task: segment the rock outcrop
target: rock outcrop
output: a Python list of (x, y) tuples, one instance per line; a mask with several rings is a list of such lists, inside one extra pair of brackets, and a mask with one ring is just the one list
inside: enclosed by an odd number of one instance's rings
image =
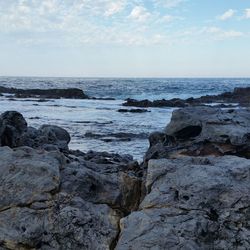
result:
[[(140, 166), (129, 156), (122, 156), (114, 154), (90, 152), (86, 153), (78, 151), (60, 150), (60, 143), (67, 144), (71, 138), (65, 130), (56, 126), (43, 126), (37, 130), (29, 128), (22, 115), (17, 112), (6, 112), (1, 117), (1, 132), (8, 126), (12, 129), (16, 129), (19, 133), (12, 137), (18, 141), (19, 145), (15, 144), (3, 145), (0, 149), (1, 164), (0, 169), (0, 249), (83, 249), (114, 249), (119, 233), (119, 220), (138, 208), (141, 189)], [(30, 146), (20, 146), (23, 142), (30, 143)], [(38, 140), (40, 147), (32, 143)], [(13, 123), (12, 117), (19, 117)], [(41, 134), (45, 139), (41, 141)], [(52, 142), (48, 148), (48, 141)], [(46, 147), (41, 146), (44, 141)]]
[(249, 225), (250, 221), (250, 212), (249, 208), (250, 200), (249, 190), (250, 172), (250, 111), (246, 109), (225, 110), (209, 107), (190, 107), (174, 111), (170, 124), (161, 132), (155, 132), (149, 136), (150, 146), (143, 163), (145, 169), (141, 200), (138, 210), (120, 220), (120, 226), (121, 230), (116, 250), (151, 249), (250, 249), (249, 239), (250, 235)]
[(234, 156), (225, 156), (221, 157), (182, 157), (178, 159), (167, 159), (149, 160), (146, 182), (147, 194), (140, 205), (139, 211), (134, 212), (120, 221), (121, 231), (120, 238), (116, 250), (140, 249), (250, 249), (250, 244), (249, 239), (250, 235), (249, 224), (250, 208), (249, 210), (250, 199), (250, 195), (249, 191), (250, 187), (250, 164), (249, 160)]
[(161, 100), (157, 100), (151, 101), (146, 99), (144, 100), (137, 100), (128, 98), (123, 104), (123, 106), (142, 107), (146, 108), (151, 107), (174, 107), (181, 108), (189, 106), (199, 106), (207, 104), (215, 103), (219, 103), (217, 105), (221, 107), (230, 107), (231, 102), (232, 103), (237, 105), (249, 107), (250, 105), (250, 87), (245, 87), (247, 88), (235, 88), (233, 92), (227, 92), (217, 95), (210, 95), (204, 96), (197, 98), (191, 98), (185, 99), (175, 98), (168, 100), (163, 99)]
[(15, 249), (67, 250), (84, 249), (115, 249), (119, 250), (148, 249), (208, 249), (250, 249), (250, 192), (250, 109), (222, 109), (202, 106), (200, 107), (188, 107), (174, 111), (171, 121), (163, 131), (150, 134), (150, 147), (144, 158), (143, 164), (139, 165), (131, 156), (96, 152), (92, 151), (86, 153), (67, 149), (70, 137), (66, 130), (57, 126), (45, 125), (38, 129), (28, 127), (26, 121), (20, 113), (13, 111), (6, 112), (0, 116), (0, 136), (1, 140), (0, 155), (1, 159), (0, 170), (0, 250)]
[(37, 98), (56, 99), (60, 98), (73, 99), (88, 99), (89, 97), (80, 89), (75, 88), (61, 89), (25, 89), (9, 88), (1, 86), (0, 87), (0, 93), (15, 94), (13, 95), (17, 98)]
[(172, 117), (170, 124), (166, 128), (164, 132), (157, 132), (150, 135), (150, 147), (145, 157), (145, 160), (169, 157), (168, 158), (178, 157), (178, 155), (200, 156), (215, 155), (213, 156), (234, 155), (241, 156), (246, 158), (250, 158), (250, 111), (246, 109), (228, 109), (222, 110), (217, 108), (207, 107), (190, 107), (174, 111)]

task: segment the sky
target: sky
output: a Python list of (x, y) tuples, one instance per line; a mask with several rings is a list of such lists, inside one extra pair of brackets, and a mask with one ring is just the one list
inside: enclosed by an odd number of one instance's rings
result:
[(250, 0), (0, 0), (0, 76), (52, 76), (87, 77), (250, 77)]

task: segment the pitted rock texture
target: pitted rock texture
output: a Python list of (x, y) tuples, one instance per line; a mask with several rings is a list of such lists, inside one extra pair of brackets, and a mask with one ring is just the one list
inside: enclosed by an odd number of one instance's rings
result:
[(8, 147), (0, 147), (0, 154), (1, 158), (0, 175), (0, 249), (59, 249), (83, 249), (104, 250), (112, 248), (119, 232), (119, 220), (132, 210), (136, 209), (139, 203), (140, 180), (131, 168), (132, 164), (128, 164), (127, 159), (110, 157), (105, 163), (98, 163), (84, 159), (84, 156), (77, 156), (69, 154), (66, 156), (58, 151), (51, 151), (39, 150), (28, 147), (20, 147), (12, 149)]
[(201, 156), (212, 155), (216, 156), (231, 155), (235, 155), (250, 158), (250, 111), (247, 109), (227, 109), (223, 110), (217, 108), (203, 107), (190, 107), (177, 110), (173, 112), (171, 121), (162, 133), (153, 133), (150, 137), (150, 147), (145, 157), (145, 160), (164, 158), (178, 157), (178, 155)]
[(146, 187), (147, 193), (144, 199), (140, 205), (139, 211), (133, 212), (127, 217), (123, 218), (120, 223), (121, 228), (121, 232), (116, 250), (151, 249), (250, 249), (250, 243), (249, 239), (250, 235), (249, 225), (250, 221), (250, 211), (249, 207), (250, 201), (250, 161), (246, 159), (233, 156), (224, 156), (222, 157), (182, 157), (178, 159), (168, 159), (150, 160), (148, 164), (148, 171), (146, 179)]

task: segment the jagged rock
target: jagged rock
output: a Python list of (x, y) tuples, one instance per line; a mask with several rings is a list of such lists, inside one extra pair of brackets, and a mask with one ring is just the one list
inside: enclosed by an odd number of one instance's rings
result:
[(118, 232), (118, 228), (117, 223), (119, 219), (119, 215), (115, 211), (104, 204), (93, 204), (76, 197), (58, 195), (51, 205), (44, 201), (42, 208), (35, 204), (30, 207), (11, 207), (10, 209), (0, 212), (0, 240), (2, 248), (14, 250), (20, 249), (63, 250), (88, 249), (92, 250), (97, 249), (109, 249)]
[[(71, 194), (72, 195), (76, 195), (87, 201), (97, 204), (108, 204), (110, 207), (118, 209), (124, 212), (125, 214), (137, 208), (139, 204), (139, 200), (141, 184), (137, 175), (135, 169), (130, 169), (130, 165), (111, 161), (104, 163), (98, 163), (98, 164), (84, 160), (79, 157), (78, 156), (77, 161), (69, 163), (61, 172), (62, 177), (61, 186), (61, 190)], [(139, 170), (138, 166), (134, 167)]]
[(25, 120), (22, 115), (18, 112), (14, 111), (7, 111), (0, 115), (0, 146), (5, 146), (14, 147), (18, 145), (21, 136), (27, 129), (27, 124)]
[[(13, 149), (6, 147), (0, 147), (1, 164), (0, 171), (0, 243), (1, 249), (60, 249), (111, 249), (115, 243), (119, 230), (118, 226), (120, 218), (138, 207), (139, 203), (141, 182), (137, 174), (138, 165), (131, 164), (130, 157), (106, 154), (89, 153), (78, 155), (64, 154), (57, 151), (50, 152), (40, 149), (33, 149), (29, 147), (21, 147)], [(102, 156), (103, 163), (98, 163), (97, 159)], [(104, 163), (105, 155), (107, 159)]]
[(250, 235), (249, 225), (250, 212), (249, 208), (250, 200), (250, 162), (246, 159), (233, 156), (225, 156), (221, 157), (182, 157), (178, 159), (169, 159), (149, 160), (146, 181), (146, 195), (140, 206), (139, 211), (133, 212), (127, 217), (123, 218), (120, 223), (121, 229), (120, 237), (116, 248), (117, 250), (138, 249), (250, 249), (249, 239)]
[(153, 107), (186, 107), (188, 104), (184, 101), (178, 98), (176, 98), (169, 100), (161, 99), (163, 100), (157, 100), (151, 101), (146, 99), (144, 100), (137, 100), (128, 98), (125, 103), (121, 104), (124, 106), (142, 107), (144, 108)]
[(144, 108), (149, 107), (177, 107), (182, 108), (190, 106), (198, 106), (210, 104), (215, 103), (219, 103), (220, 108), (225, 107), (229, 108), (231, 104), (249, 107), (250, 105), (250, 87), (245, 87), (247, 88), (236, 88), (231, 92), (227, 92), (217, 95), (208, 95), (195, 98), (192, 97), (187, 99), (174, 98), (169, 100), (161, 99), (163, 100), (157, 100), (151, 101), (147, 99), (143, 100), (137, 100), (128, 98), (124, 104), (123, 102), (123, 106), (144, 107)]
[(55, 152), (52, 153), (38, 152), (31, 148), (25, 147), (13, 150), (8, 147), (0, 147), (1, 162), (0, 173), (0, 211), (10, 207), (27, 205), (36, 201), (50, 200), (54, 191), (58, 190), (60, 181), (59, 172), (59, 168), (62, 160), (60, 154)]
[(169, 157), (178, 157), (178, 155), (201, 156), (211, 155), (220, 156), (230, 154), (250, 158), (250, 111), (246, 109), (233, 109), (225, 110), (209, 107), (202, 106), (200, 107), (189, 107), (174, 111), (172, 117), (171, 121), (164, 131), (154, 142), (149, 149), (145, 157), (145, 160)]
[(27, 123), (21, 113), (14, 111), (7, 111), (0, 115), (0, 146), (8, 146), (12, 148), (23, 146), (28, 146), (34, 148), (43, 148), (49, 151), (54, 150), (68, 150), (68, 145), (70, 141), (70, 136), (68, 132), (64, 129), (60, 127), (51, 125), (43, 125), (38, 129), (31, 127), (27, 127)]

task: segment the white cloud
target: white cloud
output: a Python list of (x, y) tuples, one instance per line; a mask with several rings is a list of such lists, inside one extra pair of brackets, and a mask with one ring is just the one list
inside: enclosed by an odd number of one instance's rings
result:
[(250, 19), (250, 8), (246, 8), (248, 9), (245, 9), (245, 13), (244, 18), (249, 19)]
[(182, 3), (188, 0), (154, 0), (155, 4), (159, 6), (164, 6), (166, 8), (173, 8), (178, 6)]
[(232, 30), (224, 30), (218, 27), (205, 27), (201, 29), (200, 33), (202, 34), (206, 34), (211, 35), (211, 38), (215, 40), (222, 40), (232, 38), (236, 38), (244, 36), (244, 33), (240, 31)]
[(132, 10), (129, 16), (129, 18), (133, 19), (140, 22), (144, 22), (152, 15), (142, 6), (135, 6)]
[(183, 20), (184, 18), (179, 16), (167, 15), (166, 15), (162, 17), (161, 21), (167, 23), (168, 23), (178, 20)]
[(108, 17), (120, 12), (124, 9), (125, 5), (124, 1), (115, 1), (117, 2), (112, 2), (108, 3), (108, 7), (104, 14), (104, 15)]
[(235, 15), (236, 11), (232, 9), (230, 9), (228, 10), (220, 16), (218, 18), (223, 21), (227, 20), (231, 18)]

